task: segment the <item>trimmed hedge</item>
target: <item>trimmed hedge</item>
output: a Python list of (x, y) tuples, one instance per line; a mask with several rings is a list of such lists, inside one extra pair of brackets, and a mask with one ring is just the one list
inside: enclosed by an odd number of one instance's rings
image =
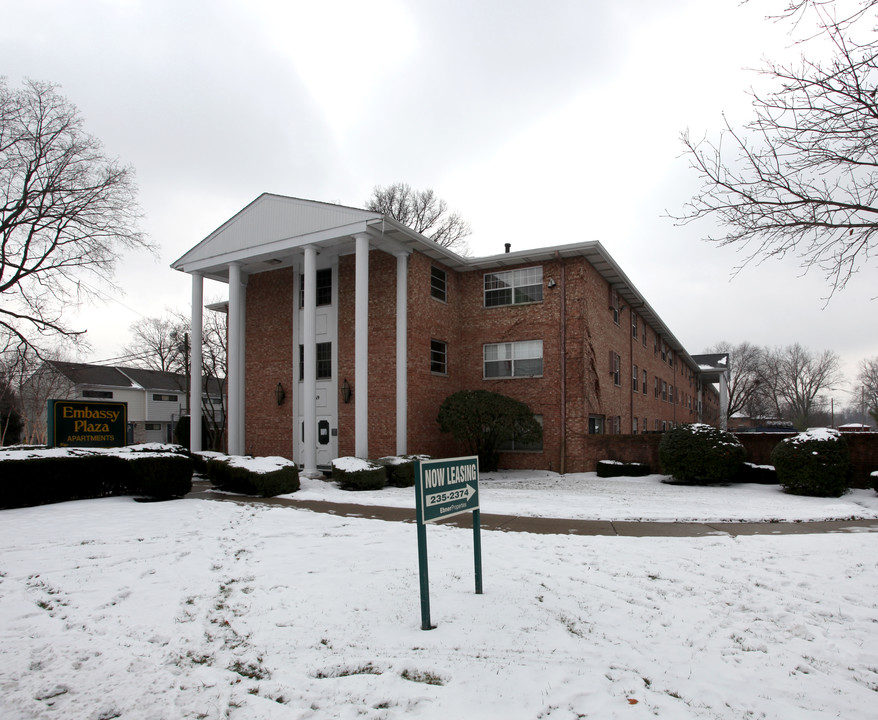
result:
[(347, 457), (337, 459), (332, 461), (332, 479), (338, 482), (342, 489), (355, 491), (383, 489), (387, 482), (387, 469), (382, 465), (355, 458)]
[(415, 483), (415, 462), (419, 460), (425, 460), (430, 458), (426, 455), (406, 455), (402, 456), (389, 456), (380, 458), (376, 461), (386, 469), (386, 484), (395, 487), (413, 487)]
[(165, 499), (185, 495), (191, 488), (192, 466), (188, 457), (177, 453), (174, 446), (163, 446), (160, 453), (150, 446), (135, 446), (110, 450), (72, 449), (64, 455), (41, 454), (41, 450), (31, 451), (33, 456), (20, 459), (6, 459), (0, 462), (0, 508), (26, 507), (74, 500), (126, 495), (136, 495), (157, 499)]
[(733, 434), (705, 424), (696, 423), (680, 425), (664, 433), (659, 446), (659, 457), (663, 472), (672, 476), (675, 482), (685, 484), (715, 483), (728, 481), (736, 474), (746, 457), (745, 449)]
[(640, 477), (650, 475), (650, 468), (648, 464), (632, 462), (632, 463), (608, 460), (602, 460), (597, 462), (597, 473), (598, 477), (606, 478), (615, 477)]
[(182, 455), (156, 455), (152, 454), (140, 456), (133, 454), (131, 458), (126, 460), (130, 473), (132, 485), (132, 492), (153, 499), (171, 499), (185, 496), (192, 489), (193, 464), (190, 457)]
[[(282, 458), (265, 458), (257, 459), (234, 456), (213, 457), (207, 461), (207, 474), (212, 484), (222, 490), (253, 496), (268, 497), (295, 492), (300, 488), (298, 469), (295, 464)], [(267, 460), (269, 465), (274, 465), (274, 469), (264, 469)]]
[(847, 491), (850, 485), (851, 466), (848, 446), (842, 435), (836, 430), (825, 428), (812, 429), (782, 441), (772, 450), (771, 459), (777, 473), (778, 481), (786, 492), (792, 494), (825, 497), (839, 497)]

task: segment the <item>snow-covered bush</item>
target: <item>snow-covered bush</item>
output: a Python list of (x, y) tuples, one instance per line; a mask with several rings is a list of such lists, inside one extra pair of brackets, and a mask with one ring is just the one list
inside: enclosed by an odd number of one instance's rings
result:
[(426, 455), (406, 455), (402, 456), (389, 456), (380, 458), (376, 461), (386, 469), (387, 485), (398, 487), (412, 487), (415, 482), (415, 462), (419, 460), (425, 460), (430, 458)]
[(664, 433), (659, 445), (659, 457), (663, 472), (671, 476), (677, 483), (690, 484), (725, 482), (733, 477), (746, 457), (745, 449), (733, 434), (705, 424), (697, 423), (678, 426)]
[(75, 448), (19, 449), (0, 453), (0, 507), (24, 507), (80, 499), (125, 495), (136, 495), (159, 499), (183, 496), (191, 489), (192, 466), (184, 448), (175, 445), (147, 444), (115, 448)]
[(192, 484), (193, 467), (191, 459), (185, 455), (170, 453), (165, 454), (147, 452), (132, 453), (126, 459), (130, 474), (130, 493), (160, 500), (183, 497), (191, 490)]
[(837, 430), (826, 428), (813, 428), (780, 442), (772, 451), (771, 460), (777, 472), (778, 480), (785, 491), (792, 494), (825, 497), (838, 497), (845, 493), (849, 487), (851, 468), (850, 458), (847, 443)]
[(347, 490), (375, 490), (383, 488), (387, 481), (387, 473), (384, 466), (365, 460), (353, 457), (341, 457), (332, 461), (332, 479), (340, 484), (341, 488)]
[(207, 475), (213, 485), (225, 491), (267, 497), (295, 492), (300, 488), (298, 469), (294, 462), (281, 457), (264, 457), (223, 456), (210, 458), (207, 463)]
[(612, 460), (602, 460), (597, 462), (596, 470), (598, 477), (606, 478), (615, 477), (640, 477), (650, 475), (650, 468), (648, 464), (632, 462), (624, 462)]

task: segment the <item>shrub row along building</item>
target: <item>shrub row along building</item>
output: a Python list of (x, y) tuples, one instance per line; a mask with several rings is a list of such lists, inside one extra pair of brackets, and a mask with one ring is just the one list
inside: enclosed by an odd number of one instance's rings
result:
[[(436, 419), (442, 400), (460, 389), (487, 389), (527, 402), (544, 427), (541, 444), (521, 447), (511, 443), (501, 456), (501, 466), (574, 472), (595, 468), (585, 442), (590, 434), (640, 434), (695, 420), (717, 424), (721, 415), (715, 373), (690, 356), (598, 241), (514, 252), (479, 258), (461, 257), (381, 213), (264, 193), (171, 265), (192, 276), (192, 369), (198, 373), (204, 277), (229, 284), (228, 449), (231, 454), (278, 455), (294, 459), (307, 474), (327, 466), (335, 457), (351, 455), (366, 458), (414, 453), (448, 457), (468, 451), (440, 432)], [(200, 447), (199, 422), (193, 421), (193, 447)], [(191, 407), (201, 408), (200, 399), (193, 397)], [(193, 377), (194, 394), (202, 384)]]

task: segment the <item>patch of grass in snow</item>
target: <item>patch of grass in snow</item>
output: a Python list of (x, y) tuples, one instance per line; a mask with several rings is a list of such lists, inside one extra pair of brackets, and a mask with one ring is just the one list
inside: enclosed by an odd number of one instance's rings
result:
[(256, 680), (268, 679), (270, 676), (269, 672), (262, 666), (262, 658), (257, 658), (257, 663), (247, 662), (237, 659), (230, 665), (228, 669), (243, 677)]
[(345, 665), (318, 671), (313, 674), (314, 679), (328, 679), (367, 674), (372, 675), (381, 675), (383, 671), (375, 667), (370, 661), (362, 665), (349, 666)]
[(407, 668), (402, 671), (401, 676), (404, 679), (414, 682), (418, 682), (430, 685), (440, 686), (444, 686), (446, 681), (439, 675), (430, 671), (410, 670)]

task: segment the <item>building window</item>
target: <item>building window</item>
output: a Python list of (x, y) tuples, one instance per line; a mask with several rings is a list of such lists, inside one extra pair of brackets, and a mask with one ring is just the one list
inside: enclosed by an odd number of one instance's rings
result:
[(637, 339), (638, 335), (638, 318), (632, 311), (631, 315), (632, 329), (632, 338)]
[(588, 421), (588, 434), (604, 434), (604, 421), (605, 419), (603, 415), (590, 415)]
[(632, 385), (632, 390), (637, 393), (638, 390), (638, 378), (639, 380), (638, 366), (633, 364)]
[(648, 375), (646, 370), (642, 370), (642, 393), (647, 396), (647, 385)]
[(668, 386), (666, 382), (662, 380), (662, 392), (661, 396), (663, 401), (667, 401), (668, 399)]
[(612, 351), (609, 352), (609, 371), (613, 378), (614, 383), (617, 387), (621, 385), (620, 368), (620, 363), (621, 359), (619, 355)]
[(673, 385), (669, 385), (669, 402), (674, 403), (674, 387)]
[[(316, 343), (316, 380), (327, 380), (332, 378), (332, 342)], [(304, 346), (299, 344), (299, 380), (304, 381)]]
[(542, 274), (542, 267), (538, 266), (511, 271), (484, 274), (484, 307), (491, 307), (538, 302), (543, 300)]
[[(332, 268), (316, 270), (316, 306), (332, 305)], [(305, 275), (300, 275), (300, 291), (299, 295), (300, 303), (300, 308), (304, 307), (304, 295)]]
[[(497, 449), (504, 451), (531, 452), (538, 452), (543, 450), (542, 435), (538, 441), (531, 443), (524, 443), (513, 439), (500, 444)], [(533, 415), (540, 427), (543, 426), (543, 415)]]
[(430, 345), (430, 368), (432, 373), (440, 374), (444, 375), (447, 374), (447, 343), (437, 340), (431, 340)]
[(645, 348), (647, 345), (647, 328), (646, 323), (647, 322), (643, 321), (642, 336), (642, 343)]
[(638, 434), (638, 418), (633, 416), (632, 421), (632, 433), (634, 434)]
[(153, 401), (160, 401), (177, 402), (179, 396), (168, 394), (153, 394)]
[(657, 400), (659, 397), (659, 380), (656, 376), (654, 379), (654, 396)]
[(620, 304), (618, 292), (611, 285), (608, 290), (608, 305), (613, 314), (613, 320), (616, 325), (620, 325)]
[(148, 423), (144, 423), (144, 427), (145, 431), (162, 431), (162, 423), (152, 423), (146, 422)]
[(488, 344), (484, 346), (484, 378), (531, 377), (541, 376), (543, 371), (543, 340), (534, 340), (509, 343)]
[(113, 399), (113, 391), (89, 390), (82, 390), (82, 398), (103, 399)]
[(431, 268), (431, 286), (430, 290), (431, 296), (443, 302), (447, 301), (446, 287), (447, 285), (447, 276), (445, 271), (432, 265)]
[(674, 366), (673, 357), (673, 352), (669, 347), (668, 350), (668, 362), (670, 366)]

